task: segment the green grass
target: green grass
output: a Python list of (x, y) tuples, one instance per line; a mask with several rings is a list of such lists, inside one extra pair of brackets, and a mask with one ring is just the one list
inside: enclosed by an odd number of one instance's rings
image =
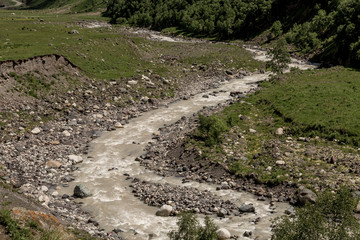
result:
[[(139, 71), (152, 70), (160, 75), (173, 75), (174, 70), (178, 75), (182, 71), (167, 63), (166, 64), (152, 61), (162, 55), (174, 55), (179, 56), (179, 61), (184, 64), (190, 64), (194, 63), (207, 65), (211, 64), (229, 68), (244, 68), (254, 70), (263, 66), (260, 62), (252, 60), (251, 55), (241, 48), (224, 44), (169, 43), (152, 41), (142, 38), (123, 34), (122, 26), (115, 26), (111, 29), (105, 28), (90, 29), (81, 27), (77, 22), (82, 21), (102, 20), (108, 22), (108, 18), (84, 14), (49, 14), (45, 11), (0, 11), (0, 27), (2, 31), (0, 35), (0, 60), (17, 59), (24, 59), (38, 55), (55, 54), (63, 55), (76, 65), (82, 69), (90, 76), (95, 78), (104, 79), (127, 77), (133, 77)], [(80, 34), (67, 34), (72, 29), (78, 30)], [(218, 64), (220, 60), (224, 65)]]
[[(194, 146), (202, 152), (201, 157), (213, 162), (224, 162), (232, 172), (240, 177), (246, 177), (253, 176), (257, 182), (271, 186), (289, 182), (322, 187), (336, 186), (341, 181), (356, 189), (353, 181), (360, 181), (357, 175), (359, 160), (356, 154), (360, 141), (360, 109), (358, 104), (360, 97), (357, 91), (360, 87), (360, 72), (355, 69), (349, 69), (337, 67), (331, 69), (311, 70), (302, 72), (298, 71), (283, 75), (271, 81), (262, 83), (262, 89), (254, 94), (250, 95), (241, 102), (231, 105), (215, 115), (217, 119), (228, 126), (227, 130), (214, 142), (213, 146), (209, 146), (207, 138), (212, 137), (202, 133), (200, 127), (187, 141), (189, 150)], [(280, 127), (286, 128), (286, 136), (275, 136), (275, 130)], [(316, 149), (316, 156), (305, 155), (308, 148)], [(338, 157), (338, 162), (332, 163), (328, 161), (329, 155)], [(295, 140), (299, 137), (309, 137), (310, 143)], [(285, 160), (285, 165), (277, 164), (277, 160)], [(249, 133), (250, 128), (255, 129), (257, 133)], [(241, 115), (246, 117), (241, 119)], [(290, 136), (290, 141), (286, 139)]]
[(342, 68), (338, 67), (333, 69), (311, 70), (301, 72), (297, 72), (286, 75), (279, 80), (265, 83), (262, 85), (264, 89), (257, 93), (254, 97), (254, 101), (259, 103), (266, 108), (273, 111), (285, 121), (290, 123), (294, 134), (305, 134), (311, 137), (318, 135), (326, 138), (332, 140), (336, 139), (342, 142), (359, 146), (360, 142), (360, 110), (359, 106), (360, 96), (357, 91), (360, 89), (360, 73), (357, 69)]

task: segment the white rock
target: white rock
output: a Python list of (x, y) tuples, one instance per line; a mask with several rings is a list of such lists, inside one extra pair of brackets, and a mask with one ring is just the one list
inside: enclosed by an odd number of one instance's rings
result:
[(276, 164), (279, 165), (285, 165), (286, 164), (285, 161), (281, 160), (276, 161)]
[(221, 228), (217, 230), (216, 233), (217, 233), (220, 240), (230, 239), (231, 235), (229, 231), (228, 230), (224, 228)]
[(54, 193), (53, 191), (51, 195), (54, 197), (58, 196), (60, 194), (56, 191), (54, 191)]
[(145, 80), (150, 81), (150, 78), (144, 75), (142, 75), (142, 79)]
[(69, 155), (68, 158), (72, 161), (73, 161), (74, 164), (77, 164), (83, 161), (83, 158), (81, 156), (73, 155)]
[(44, 203), (47, 205), (48, 204), (50, 200), (48, 196), (44, 194), (41, 194), (38, 198), (39, 202), (43, 202)]
[(71, 136), (70, 132), (69, 132), (66, 130), (62, 132), (63, 135), (67, 137)]
[(283, 135), (284, 133), (284, 132), (283, 128), (278, 128), (275, 132), (276, 135)]
[(35, 135), (40, 133), (41, 131), (41, 129), (37, 127), (36, 127), (30, 132), (34, 134), (35, 134)]
[(43, 192), (47, 192), (48, 191), (48, 187), (44, 186), (41, 186), (41, 191)]
[(249, 132), (251, 133), (255, 133), (258, 132), (254, 129), (249, 129)]
[(149, 101), (149, 97), (145, 96), (141, 98), (141, 101), (144, 102), (148, 102)]
[(171, 206), (167, 205), (163, 205), (156, 213), (156, 216), (160, 216), (165, 217), (169, 216), (173, 209)]
[(130, 80), (132, 81), (128, 81), (128, 84), (131, 85), (136, 85), (138, 82), (134, 80)]
[(115, 128), (124, 128), (124, 127), (120, 122), (116, 122), (114, 125)]

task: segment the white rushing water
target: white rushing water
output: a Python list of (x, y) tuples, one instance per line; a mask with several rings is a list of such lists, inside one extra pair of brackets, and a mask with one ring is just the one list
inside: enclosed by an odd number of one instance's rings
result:
[[(255, 213), (241, 215), (237, 217), (233, 216), (222, 219), (213, 216), (216, 224), (229, 230), (232, 235), (237, 235), (241, 239), (245, 231), (253, 231), (253, 237), (257, 236), (261, 239), (269, 239), (271, 235), (271, 219), (282, 215), (289, 205), (285, 203), (276, 203), (273, 208), (268, 201), (256, 201), (257, 197), (248, 193), (229, 190), (216, 191), (216, 185), (193, 182), (182, 184), (181, 179), (170, 177), (166, 178), (156, 175), (138, 164), (134, 159), (143, 154), (145, 146), (152, 140), (152, 134), (165, 124), (170, 124), (175, 122), (183, 116), (190, 116), (200, 110), (205, 106), (212, 106), (225, 101), (230, 98), (229, 91), (247, 91), (255, 87), (257, 82), (268, 78), (269, 73), (255, 74), (243, 78), (224, 82), (217, 90), (222, 92), (208, 98), (202, 98), (204, 94), (213, 92), (213, 90), (193, 96), (191, 99), (179, 101), (168, 106), (147, 112), (129, 121), (125, 128), (110, 132), (106, 132), (92, 142), (88, 157), (84, 156), (84, 162), (79, 165), (79, 171), (75, 172), (76, 179), (66, 190), (68, 194), (72, 194), (72, 190), (75, 185), (81, 183), (86, 185), (92, 192), (93, 196), (82, 200), (84, 209), (90, 212), (106, 231), (110, 231), (115, 228), (119, 228), (123, 230), (127, 239), (150, 239), (149, 234), (154, 235), (153, 239), (168, 239), (167, 233), (176, 228), (176, 217), (162, 217), (154, 216), (157, 208), (148, 206), (133, 196), (132, 190), (129, 186), (130, 183), (123, 174), (127, 173), (142, 180), (192, 187), (209, 191), (225, 200), (230, 200), (239, 206), (243, 203), (253, 203), (256, 209)], [(266, 59), (265, 53), (257, 50), (251, 50), (259, 60)], [(302, 69), (314, 67), (305, 63), (297, 63)], [(261, 220), (258, 224), (254, 224), (254, 220), (260, 216)], [(111, 167), (117, 170), (108, 171)], [(199, 219), (205, 216), (199, 215)]]

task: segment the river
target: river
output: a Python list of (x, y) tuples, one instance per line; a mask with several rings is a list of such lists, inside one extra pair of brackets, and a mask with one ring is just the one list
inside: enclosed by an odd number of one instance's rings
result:
[[(284, 211), (291, 206), (286, 203), (276, 203), (272, 207), (269, 201), (257, 201), (257, 197), (249, 193), (229, 190), (216, 191), (216, 185), (194, 182), (183, 184), (180, 178), (159, 176), (139, 165), (134, 159), (144, 154), (144, 147), (152, 140), (153, 133), (166, 124), (172, 124), (184, 116), (190, 116), (206, 106), (213, 106), (223, 102), (230, 98), (229, 91), (238, 91), (245, 92), (257, 86), (257, 82), (265, 80), (269, 77), (269, 73), (263, 74), (254, 74), (242, 78), (224, 82), (216, 90), (220, 92), (215, 96), (204, 99), (203, 95), (214, 91), (214, 89), (198, 94), (187, 100), (182, 100), (161, 108), (144, 113), (140, 116), (130, 120), (128, 124), (123, 128), (115, 131), (103, 133), (100, 137), (91, 142), (88, 156), (84, 156), (84, 161), (79, 166), (79, 170), (75, 173), (76, 179), (66, 190), (70, 195), (74, 186), (81, 183), (86, 185), (92, 192), (93, 196), (81, 200), (85, 210), (89, 211), (106, 231), (118, 228), (124, 231), (124, 236), (128, 239), (142, 240), (151, 239), (168, 239), (167, 233), (176, 228), (176, 217), (159, 217), (154, 215), (158, 208), (148, 206), (132, 195), (132, 190), (129, 186), (130, 183), (123, 174), (129, 174), (133, 177), (152, 182), (166, 183), (197, 188), (203, 190), (208, 190), (225, 200), (230, 200), (239, 206), (244, 203), (251, 203), (255, 206), (256, 212), (237, 216), (232, 216), (221, 219), (215, 216), (212, 217), (216, 224), (229, 230), (232, 235), (237, 235), (242, 240), (244, 231), (252, 231), (253, 237), (257, 236), (261, 239), (269, 239), (271, 235), (271, 220), (284, 214)], [(293, 60), (292, 66), (297, 66), (301, 69), (314, 68), (311, 64), (301, 61)], [(253, 52), (256, 59), (263, 60), (267, 59), (265, 52), (254, 49), (248, 49)], [(261, 221), (255, 225), (254, 220), (260, 217)], [(200, 220), (205, 216), (198, 215)], [(109, 172), (110, 168), (117, 169)]]

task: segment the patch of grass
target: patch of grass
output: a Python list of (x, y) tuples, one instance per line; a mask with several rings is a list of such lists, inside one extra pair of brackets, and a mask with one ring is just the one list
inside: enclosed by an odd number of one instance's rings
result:
[(32, 235), (31, 234), (30, 228), (24, 228), (20, 226), (19, 222), (11, 217), (11, 213), (10, 210), (5, 209), (1, 209), (3, 210), (0, 210), (0, 224), (7, 228), (6, 229), (6, 230), (10, 237), (15, 240), (29, 240), (33, 239)]
[(263, 89), (254, 95), (253, 101), (269, 111), (272, 111), (291, 127), (292, 133), (296, 135), (303, 135), (311, 137), (320, 136), (329, 140), (337, 140), (344, 143), (359, 146), (360, 142), (360, 110), (358, 106), (360, 99), (358, 92), (360, 88), (360, 72), (355, 69), (337, 67), (331, 69), (311, 70), (287, 74), (283, 78), (262, 84)]

